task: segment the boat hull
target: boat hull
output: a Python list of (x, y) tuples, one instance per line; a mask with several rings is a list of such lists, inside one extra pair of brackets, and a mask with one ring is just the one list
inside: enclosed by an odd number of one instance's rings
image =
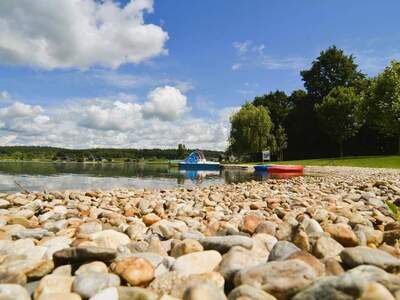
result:
[(192, 163), (194, 164), (188, 163), (179, 163), (179, 169), (186, 170), (220, 170), (220, 164), (202, 163)]
[(260, 165), (253, 167), (256, 169), (254, 170), (260, 172), (277, 173), (299, 173), (303, 172), (304, 168), (303, 166), (291, 165)]

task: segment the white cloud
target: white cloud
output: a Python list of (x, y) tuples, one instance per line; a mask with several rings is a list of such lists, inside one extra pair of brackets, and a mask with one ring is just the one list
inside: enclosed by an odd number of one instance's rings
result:
[(299, 70), (305, 67), (307, 63), (306, 59), (302, 57), (295, 56), (285, 57), (279, 57), (271, 55), (265, 53), (265, 44), (256, 44), (251, 41), (246, 41), (244, 42), (234, 42), (233, 45), (234, 49), (236, 50), (237, 60), (231, 67), (233, 71), (235, 71), (246, 68), (250, 67), (257, 68), (264, 68), (270, 70)]
[[(186, 97), (177, 89), (170, 87), (161, 87), (149, 93), (149, 98), (143, 103), (137, 102), (136, 97), (124, 94), (106, 98), (82, 99), (70, 100), (61, 106), (40, 107), (19, 102), (15, 102), (5, 107), (0, 108), (0, 144), (5, 145), (44, 145), (73, 148), (86, 148), (95, 147), (168, 148), (175, 147), (181, 142), (191, 148), (216, 149), (222, 150), (226, 149), (229, 130), (229, 116), (235, 108), (215, 109), (214, 113), (205, 118), (193, 117), (188, 110)], [(154, 109), (155, 117), (150, 118), (145, 112), (145, 107), (150, 103), (163, 105)], [(176, 111), (169, 111), (170, 104), (181, 114), (176, 118), (171, 117)], [(175, 95), (180, 101), (172, 100), (164, 95)], [(167, 110), (161, 109), (168, 106)]]
[(0, 91), (0, 101), (3, 100), (8, 100), (10, 97), (9, 93), (6, 91)]
[(116, 101), (99, 101), (84, 107), (81, 106), (75, 107), (74, 112), (83, 114), (79, 125), (89, 128), (103, 130), (110, 130), (123, 131), (134, 128), (136, 122), (140, 121), (141, 117), (140, 111), (141, 107), (139, 104), (127, 102), (122, 102), (118, 100)]
[(0, 5), (0, 63), (6, 64), (27, 65), (48, 69), (61, 68), (77, 68), (84, 69), (96, 65), (115, 68), (125, 63), (139, 63), (150, 58), (168, 53), (164, 47), (169, 35), (160, 27), (153, 24), (145, 24), (143, 16), (144, 12), (153, 12), (153, 0), (131, 0), (125, 7), (120, 7), (118, 3), (113, 1), (77, 0), (1, 0)]
[(145, 102), (142, 109), (145, 117), (151, 118), (153, 117), (157, 117), (163, 120), (172, 120), (178, 118), (189, 110), (187, 106), (187, 97), (181, 93), (181, 91), (174, 87), (168, 86), (163, 87), (159, 87), (150, 92), (148, 96), (147, 102)]
[(7, 107), (3, 108), (0, 109), (0, 118), (4, 120), (13, 119), (19, 118), (34, 117), (40, 114), (43, 110), (40, 106), (33, 106), (19, 102), (14, 102), (13, 104)]

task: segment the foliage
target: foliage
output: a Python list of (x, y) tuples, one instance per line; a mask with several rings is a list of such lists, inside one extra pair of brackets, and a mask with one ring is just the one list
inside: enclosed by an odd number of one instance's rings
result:
[(361, 97), (355, 93), (354, 88), (344, 87), (338, 87), (331, 90), (331, 92), (323, 99), (322, 103), (316, 105), (316, 110), (319, 121), (323, 128), (329, 136), (339, 144), (340, 152), (340, 156), (343, 156), (343, 142), (354, 136), (357, 133), (361, 126), (363, 121), (360, 110)]
[(275, 133), (275, 151), (277, 154), (277, 160), (283, 160), (283, 152), (288, 146), (288, 141), (286, 133), (284, 127), (283, 127), (279, 125)]
[[(331, 157), (337, 154), (336, 148), (338, 143), (341, 150), (346, 145), (346, 153), (353, 155), (366, 155), (389, 154), (395, 153), (398, 144), (400, 154), (400, 134), (397, 130), (400, 125), (398, 97), (397, 82), (400, 68), (391, 66), (392, 71), (390, 77), (388, 69), (376, 78), (368, 78), (359, 71), (352, 55), (348, 55), (342, 50), (332, 46), (321, 53), (312, 63), (310, 68), (300, 73), (304, 83), (305, 90), (295, 90), (289, 96), (284, 92), (278, 90), (255, 98), (252, 102), (255, 106), (262, 106), (268, 109), (273, 124), (272, 129), (274, 136), (269, 145), (275, 147), (275, 154), (278, 158), (284, 154), (286, 158), (292, 159), (305, 158)], [(277, 129), (282, 126), (287, 137), (287, 145), (285, 150), (279, 150), (280, 134)], [(326, 118), (322, 118), (324, 110)], [(317, 106), (324, 102), (323, 106)]]
[(252, 103), (256, 106), (263, 106), (268, 109), (271, 119), (275, 127), (283, 126), (286, 118), (290, 111), (291, 107), (291, 103), (287, 95), (282, 91), (277, 90), (277, 91), (255, 98)]
[[(117, 149), (113, 148), (77, 149), (68, 149), (49, 147), (23, 146), (9, 146), (7, 147), (0, 147), (0, 159), (21, 160), (31, 160), (76, 161), (129, 161), (137, 161), (141, 159), (152, 160), (158, 160), (162, 159), (166, 160), (177, 159), (177, 149)], [(222, 152), (209, 150), (202, 150), (207, 158), (216, 160), (220, 156)]]
[(389, 135), (392, 135), (398, 138), (398, 154), (400, 154), (400, 62), (392, 61), (388, 67), (372, 81), (366, 103), (367, 108), (370, 112), (369, 116), (377, 128), (382, 132)]
[(177, 155), (177, 157), (178, 159), (182, 159), (186, 157), (188, 153), (188, 152), (185, 145), (183, 144), (178, 144)]
[(397, 207), (395, 203), (391, 202), (388, 200), (385, 201), (385, 202), (388, 208), (388, 209), (396, 220), (399, 221), (400, 221), (400, 211), (398, 207)]
[(231, 123), (230, 142), (229, 151), (237, 155), (242, 155), (259, 152), (271, 146), (273, 139), (271, 135), (272, 123), (268, 111), (263, 106), (257, 107), (247, 102), (240, 110), (231, 117)]
[(354, 62), (354, 58), (352, 55), (348, 56), (344, 54), (343, 50), (337, 49), (335, 45), (321, 52), (319, 57), (313, 62), (310, 69), (301, 71), (301, 74), (306, 90), (316, 103), (320, 102), (333, 88), (341, 86), (344, 87), (352, 87), (357, 86), (364, 77), (362, 73), (358, 71), (357, 66)]

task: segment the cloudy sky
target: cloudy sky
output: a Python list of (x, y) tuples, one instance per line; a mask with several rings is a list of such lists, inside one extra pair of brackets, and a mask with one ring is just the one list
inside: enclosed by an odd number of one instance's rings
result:
[(307, 68), (320, 51), (334, 44), (353, 54), (362, 71), (370, 75), (376, 74), (392, 59), (400, 59), (400, 21), (398, 14), (400, 7), (398, 0), (385, 0), (384, 4), (374, 0), (303, 0), (268, 1), (262, 0), (204, 0), (198, 1), (176, 0), (126, 0), (122, 1), (68, 0), (0, 0), (0, 145), (47, 145), (74, 148), (101, 147), (174, 147), (181, 142), (192, 148), (225, 149), (229, 130), (229, 115), (247, 100), (264, 93), (278, 89), (289, 92), (302, 86), (298, 71)]

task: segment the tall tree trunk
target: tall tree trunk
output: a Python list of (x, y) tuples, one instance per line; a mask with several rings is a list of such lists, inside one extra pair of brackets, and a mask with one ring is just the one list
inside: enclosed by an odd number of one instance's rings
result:
[(343, 157), (343, 141), (339, 141), (339, 151), (340, 157)]

